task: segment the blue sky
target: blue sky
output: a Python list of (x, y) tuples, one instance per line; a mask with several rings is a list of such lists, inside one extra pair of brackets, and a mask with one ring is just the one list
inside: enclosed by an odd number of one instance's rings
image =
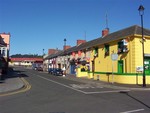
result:
[(145, 7), (144, 16), (144, 27), (150, 29), (150, 0), (0, 0), (0, 33), (7, 32), (5, 33), (11, 32), (10, 53), (11, 55), (16, 54), (37, 54), (42, 55), (44, 48), (46, 54), (49, 48), (55, 48), (62, 49), (64, 44), (64, 38), (68, 39), (67, 40), (66, 44), (72, 46), (76, 46), (76, 39), (85, 39), (88, 41), (96, 38), (101, 37), (101, 31), (106, 28), (106, 13), (108, 18), (108, 26), (110, 30), (110, 33), (114, 32), (133, 25), (140, 25), (140, 18), (138, 8), (141, 3)]

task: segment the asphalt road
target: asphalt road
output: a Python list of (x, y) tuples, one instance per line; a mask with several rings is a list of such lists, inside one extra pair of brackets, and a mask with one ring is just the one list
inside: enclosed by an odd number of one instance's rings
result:
[(66, 78), (55, 76), (49, 74), (28, 69), (20, 68), (16, 68), (17, 72), (18, 70), (30, 84), (32, 87), (30, 90), (23, 93), (19, 93), (14, 95), (0, 97), (0, 113), (150, 113), (150, 91), (129, 91), (104, 87), (99, 85), (80, 82), (66, 79)]

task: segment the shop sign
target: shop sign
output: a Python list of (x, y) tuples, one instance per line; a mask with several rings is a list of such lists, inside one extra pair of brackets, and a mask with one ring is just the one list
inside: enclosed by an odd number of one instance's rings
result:
[(143, 72), (143, 66), (137, 66), (136, 68), (136, 72)]

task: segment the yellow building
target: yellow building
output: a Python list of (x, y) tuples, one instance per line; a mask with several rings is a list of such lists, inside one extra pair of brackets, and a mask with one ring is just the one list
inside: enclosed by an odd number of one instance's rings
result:
[[(127, 84), (142, 84), (143, 78), (142, 72), (143, 68), (143, 63), (142, 44), (141, 27), (140, 27), (136, 25), (125, 29), (112, 33), (95, 40), (92, 47), (93, 48), (91, 52), (91, 60), (92, 58), (90, 65), (92, 68), (93, 77), (95, 80), (99, 80), (108, 82), (112, 82)], [(146, 78), (146, 84), (150, 84), (150, 51), (149, 47), (150, 43), (150, 30), (146, 29), (144, 29), (144, 39), (145, 37), (144, 46), (144, 59)]]

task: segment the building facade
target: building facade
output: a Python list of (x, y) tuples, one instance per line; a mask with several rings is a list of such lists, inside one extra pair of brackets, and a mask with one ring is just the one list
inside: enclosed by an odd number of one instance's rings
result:
[[(142, 72), (142, 70), (139, 70), (139, 67), (143, 68), (143, 64), (142, 66), (143, 61), (142, 46), (141, 39), (142, 41), (141, 31), (141, 27), (135, 25), (125, 29), (109, 34), (95, 42), (95, 48), (94, 48), (92, 53), (91, 54), (92, 58), (91, 67), (93, 63), (94, 65), (94, 69), (93, 78), (108, 82), (113, 82), (129, 84), (142, 84), (143, 77)], [(146, 78), (146, 84), (150, 84), (150, 52), (149, 48), (150, 40), (150, 30), (146, 29), (144, 29), (144, 36), (145, 40), (144, 45), (145, 50), (144, 55), (144, 59)], [(114, 61), (112, 59), (112, 55), (113, 55), (116, 54), (118, 58)]]
[(1, 40), (1, 44), (3, 41), (5, 44), (5, 46), (1, 46), (0, 49), (0, 53), (8, 62), (10, 48), (10, 33), (0, 33)]
[(32, 67), (32, 64), (38, 62), (43, 64), (43, 58), (11, 58), (11, 60), (10, 65), (15, 66), (21, 66)]
[[(114, 83), (114, 82), (118, 83), (127, 84), (142, 84), (143, 77), (143, 73), (142, 71), (143, 67), (142, 63), (144, 58), (144, 64), (146, 76), (146, 84), (150, 84), (150, 51), (149, 47), (150, 43), (150, 30), (144, 28), (144, 39), (145, 37), (144, 46), (144, 57), (143, 59), (142, 48), (142, 42), (141, 44), (142, 36), (141, 27), (136, 25), (117, 31), (113, 33), (109, 33), (109, 29), (106, 29), (102, 31), (102, 36), (96, 39), (83, 43), (80, 44), (70, 48), (64, 52), (60, 54), (55, 54), (53, 58), (58, 59), (56, 58), (63, 57), (63, 59), (67, 58), (68, 59), (63, 61), (68, 63), (67, 65), (69, 66), (68, 71), (69, 69), (68, 74), (73, 74), (77, 76), (78, 77), (87, 77), (91, 79), (97, 80)], [(85, 70), (83, 71), (82, 69), (84, 66)], [(53, 57), (49, 57), (50, 59)], [(56, 64), (57, 66), (57, 61)]]

